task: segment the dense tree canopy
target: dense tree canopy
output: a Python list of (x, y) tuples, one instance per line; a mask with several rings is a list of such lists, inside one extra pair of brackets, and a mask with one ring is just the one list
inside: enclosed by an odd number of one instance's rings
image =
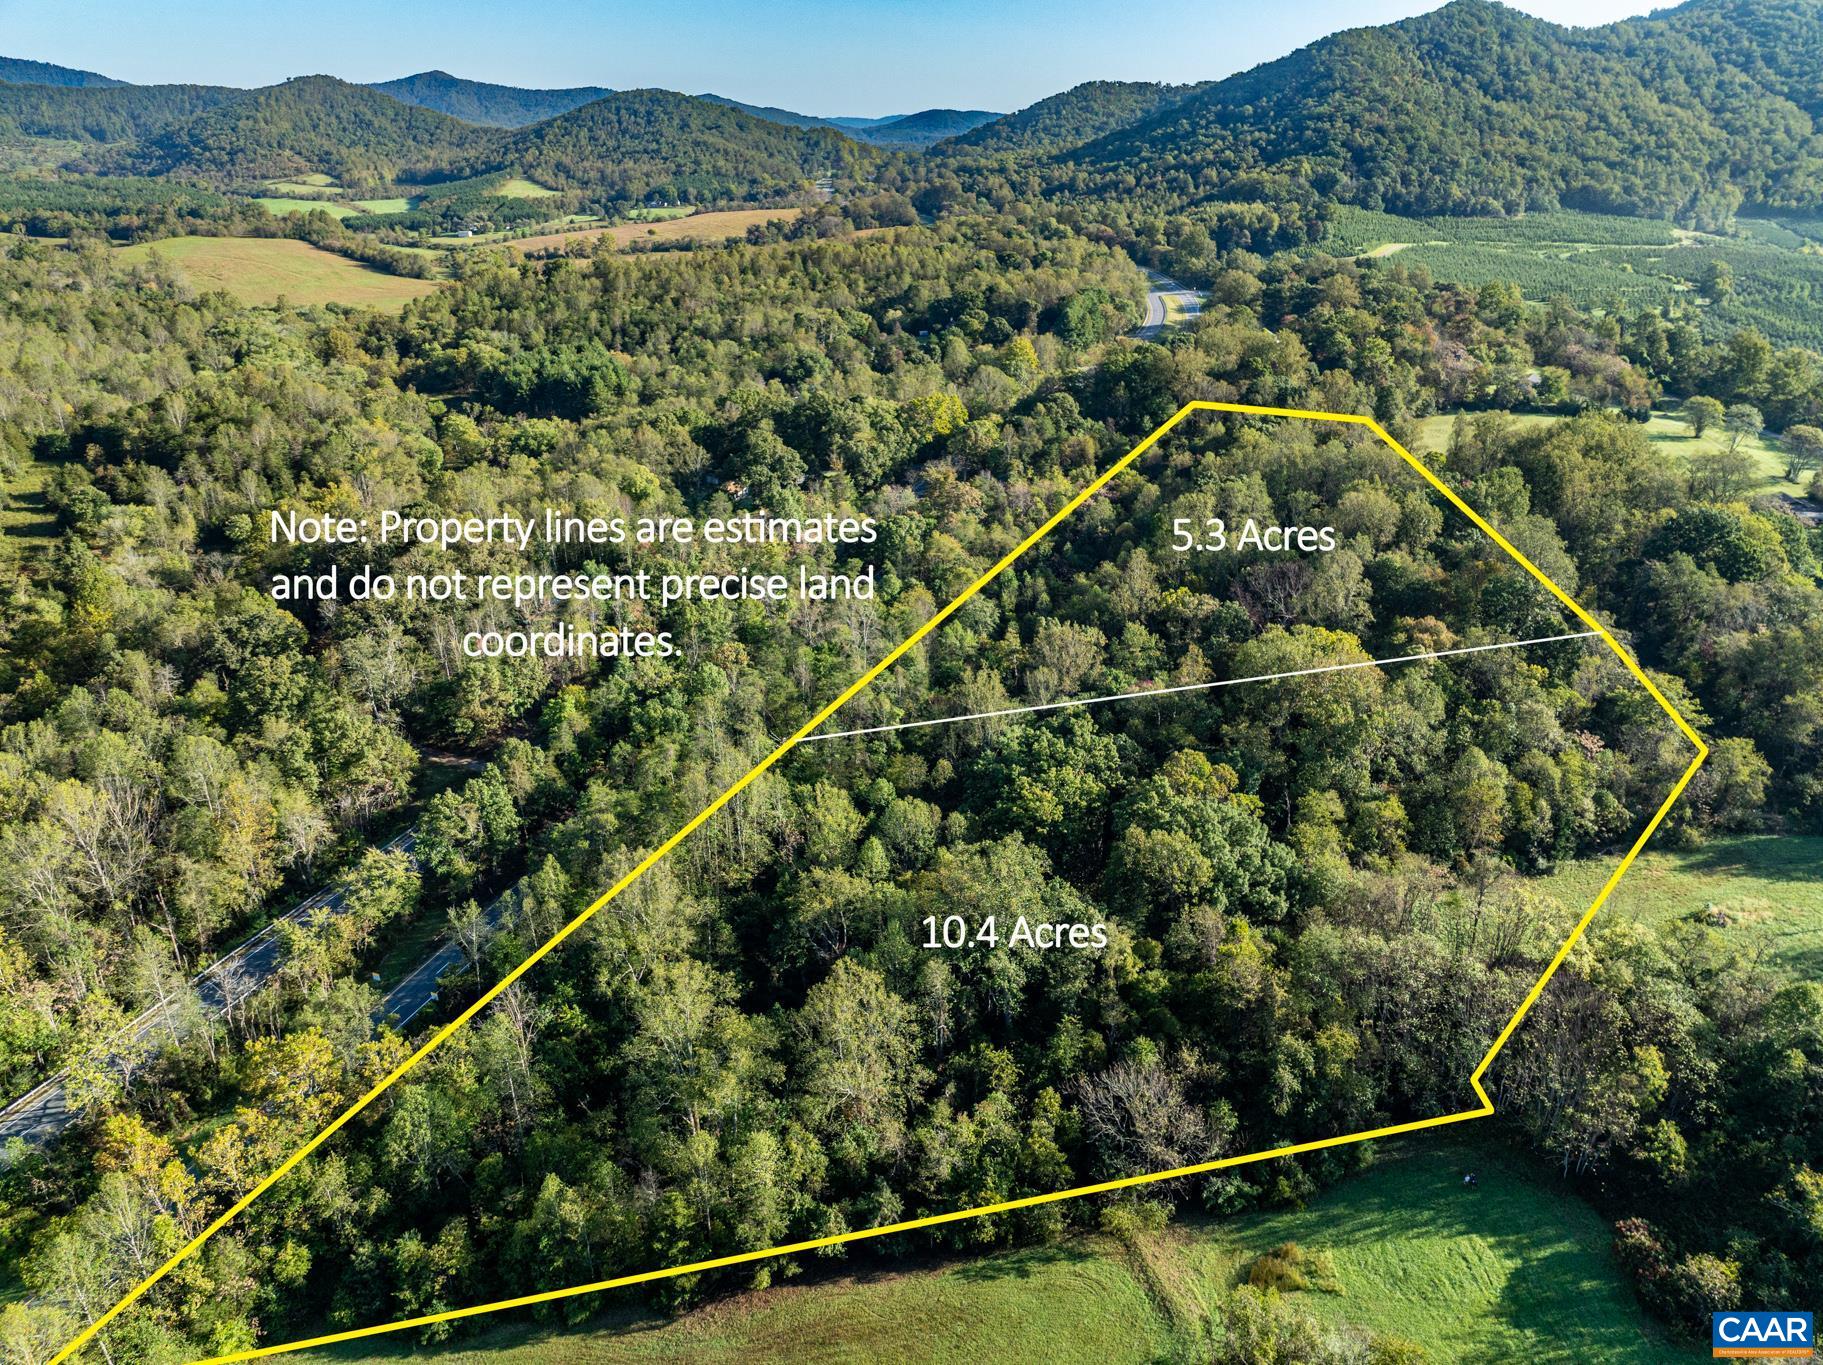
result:
[[(43, 1358), (587, 905), (1156, 426), (1193, 398), (1370, 414), (1413, 449), (1424, 417), (1459, 412), (1429, 461), (1507, 540), (1605, 622), (1713, 749), (1654, 837), (1690, 849), (1727, 833), (1823, 831), (1823, 532), (1755, 488), (1754, 450), (1774, 450), (1794, 486), (1823, 455), (1823, 357), (1714, 320), (1741, 282), (1715, 268), (1691, 299), (1596, 309), (1323, 250), (1340, 202), (1449, 213), (1597, 206), (1720, 226), (1741, 203), (1811, 204), (1818, 158), (1812, 10), (1760, 0), (1707, 0), (1650, 20), (1573, 33), (1473, 0), (1405, 24), (1350, 33), (1208, 88), (1093, 83), (965, 135), (922, 161), (668, 91), (623, 91), (509, 132), (320, 77), (228, 97), (0, 85), (0, 134), (95, 141), (83, 160), (148, 177), (22, 175), (0, 189), (14, 234), (0, 252), (0, 473), (23, 494), (0, 541), (0, 1086), (11, 1095), (57, 1069), (82, 1118), (57, 1144), (0, 1163), (0, 1262), (25, 1292), (0, 1313), (7, 1348)], [(156, 1364), (1036, 1194), (1464, 1108), (1463, 1082), (1580, 915), (1545, 876), (1629, 847), (1689, 761), (1689, 746), (1630, 672), (1584, 640), (1434, 657), (1574, 630), (1558, 599), (1363, 429), (1214, 414), (1186, 421), (847, 705), (836, 737), (796, 747), (109, 1329), (113, 1358)], [(1822, 1284), (1823, 1044), (1817, 983), (1750, 959), (1709, 912), (1656, 927), (1604, 915), (1487, 1074), (1501, 1135), (1544, 1154), (1615, 1222), (1617, 1256), (1652, 1311), (1691, 1331), (1716, 1307), (1814, 1301)], [(430, 273), (401, 243), (476, 216), (795, 198), (810, 211), (731, 244), (629, 252), (580, 236), (539, 260), (477, 249), (401, 313), (237, 306), (156, 264), (124, 268), (101, 241), (194, 229), (279, 232)], [(866, 519), (868, 544), (294, 545), (272, 537), (271, 516), (534, 515), (547, 506), (589, 517)], [(872, 595), (770, 600), (319, 600), (300, 587), (369, 566), (385, 573), (868, 573)], [(1142, 1191), (1107, 1216), (1298, 1203), (1367, 1157), (1357, 1145)], [(407, 212), (249, 221), (248, 182), (310, 171), (369, 188), (426, 176)], [(215, 1013), (186, 984), (193, 970), (326, 883), (336, 909), (285, 921), (275, 982)], [(1107, 1211), (1076, 1200), (868, 1245), (866, 1257), (1058, 1237)], [(477, 656), (472, 631), (665, 631), (667, 656)], [(380, 996), (445, 938), (464, 954), (413, 1021), (376, 1019)], [(1140, 342), (1145, 265), (1207, 291), (1196, 321)], [(808, 1268), (785, 1259), (650, 1287), (662, 1308)], [(1714, 450), (1677, 459), (1642, 424), (1675, 409)], [(1229, 1344), (1276, 1331), (1272, 1301), (1235, 1291)], [(511, 174), (559, 189), (551, 209), (512, 209)], [(1302, 526), (1321, 552), (1244, 537)], [(157, 1027), (123, 1044), (123, 1026), (160, 1000)], [(1702, 50), (1717, 13), (1744, 37)], [(1056, 706), (1170, 686), (1170, 696)]]
[[(1127, 343), (1141, 279), (1122, 252), (1031, 211), (857, 238), (539, 263), (484, 258), (399, 318), (242, 311), (147, 273), (116, 283), (96, 255), (15, 247), (8, 460), (48, 466), (59, 547), (17, 562), (5, 618), (4, 1064), (15, 1085), (62, 1059), (97, 1100), (56, 1179), (37, 1156), (6, 1177), (36, 1213), (16, 1256), (36, 1299), (8, 1328), (52, 1333), (136, 1272), (119, 1219), (192, 1232), (402, 1055), (361, 975), (428, 912), (477, 953), (437, 1008), (450, 1010), (514, 963), (1153, 423), (1196, 395), (1380, 413), (1396, 430), (1435, 402), (1487, 401), (1509, 369), (1560, 365), (1568, 396), (1620, 403), (1687, 372), (1736, 402), (1772, 399), (1734, 349), (1689, 341), (1636, 363), (1588, 317), (1321, 258), (1259, 266), (1171, 347)], [(975, 722), (809, 746), (766, 777), (251, 1211), (114, 1334), (120, 1351), (150, 1361), (347, 1325), (1029, 1193), (1461, 1106), (1457, 1086), (1562, 936), (1565, 912), (1529, 876), (1626, 842), (1686, 761), (1663, 717), (1620, 670), (1573, 644), (1053, 715)], [(1561, 631), (1557, 606), (1378, 442), (1302, 425), (1215, 418), (1184, 429), (851, 705), (857, 727)], [(1814, 1287), (1815, 1258), (1789, 1198), (1823, 1163), (1803, 1102), (1762, 1106), (1778, 1157), (1697, 1164), (1676, 1154), (1723, 1142), (1762, 1048), (1816, 1070), (1801, 997), (1747, 972), (1711, 934), (1614, 929), (1576, 959), (1490, 1078), (1518, 1132), (1646, 1218), (1629, 1262), (1669, 1316), (1701, 1312), (1708, 1257), (1755, 1298)], [(1618, 415), (1514, 429), (1493, 413), (1459, 422), (1444, 467), (1516, 544), (1624, 630), (1718, 750), (1665, 837), (1817, 817), (1819, 643), (1816, 545), (1751, 505), (1706, 499)], [(274, 604), (270, 576), (352, 568), (351, 550), (269, 545), (263, 512), (530, 508), (548, 502), (598, 515), (769, 510), (877, 518), (877, 599), (625, 609), (677, 633), (678, 657), (613, 663), (465, 658), (460, 633), (510, 619), (497, 605)], [(377, 852), (345, 861), (349, 914), (290, 929), (283, 983), (227, 1020), (175, 1025), (125, 1077), (96, 1063), (118, 1022), (276, 897), (411, 804), (420, 868)], [(1329, 524), (1333, 554), (1180, 554), (1175, 522)], [(1215, 1210), (1301, 1195), (1354, 1159), (1348, 1153), (1207, 1180), (1161, 1197)], [(1107, 946), (1088, 952), (978, 937), (987, 921), (1089, 925)], [(1056, 1233), (1077, 1213), (1059, 1209), (932, 1234), (943, 1245)], [(424, 797), (410, 790), (414, 748), (468, 750), (480, 769)], [(1689, 1189), (1739, 1207), (1728, 1241), (1666, 1201)], [(854, 553), (797, 546), (766, 557), (854, 568)], [(418, 547), (361, 554), (402, 575), (432, 562)], [(931, 950), (926, 924), (961, 915), (963, 946)], [(576, 561), (622, 569), (630, 550), (601, 548)], [(479, 547), (456, 555), (471, 570), (511, 562)], [(700, 548), (694, 567), (733, 567), (732, 551)], [(474, 907), (505, 894), (493, 932)]]

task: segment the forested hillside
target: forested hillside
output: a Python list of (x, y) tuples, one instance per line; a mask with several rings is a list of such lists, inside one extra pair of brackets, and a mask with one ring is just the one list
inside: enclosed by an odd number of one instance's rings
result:
[(703, 93), (695, 98), (736, 109), (760, 119), (789, 127), (829, 127), (862, 129), (891, 122), (898, 116), (875, 118), (827, 118), (772, 106), (755, 105), (711, 93)]
[(713, 97), (691, 98), (664, 91), (526, 90), (425, 73), (366, 89), (321, 77), (247, 93), (196, 87), (85, 89), (0, 83), (0, 136), (137, 143), (130, 151), (90, 167), (243, 181), (322, 170), (354, 186), (504, 169), (619, 199), (656, 195), (694, 201), (750, 198), (870, 161), (846, 139), (914, 149), (937, 146), (946, 165), (985, 159), (1036, 178), (1054, 196), (1182, 208), (1237, 201), (1280, 206), (1305, 194), (1405, 214), (1518, 214), (1562, 207), (1656, 217), (1706, 229), (1726, 228), (1737, 209), (1809, 211), (1823, 205), (1823, 10), (1812, 0), (1698, 0), (1655, 17), (1586, 30), (1562, 28), (1487, 0), (1456, 0), (1439, 11), (1395, 24), (1338, 33), (1277, 61), (1202, 87), (1092, 81), (1007, 116), (939, 109), (894, 120), (851, 120), (845, 136), (830, 120)]
[(323, 172), (348, 185), (384, 186), (403, 179), (433, 178), (440, 169), (465, 158), (487, 159), (499, 136), (429, 109), (415, 108), (376, 91), (319, 75), (239, 95), (209, 112), (165, 127), (120, 156), (123, 167), (144, 174), (170, 174), (243, 182)]
[(71, 87), (102, 87), (117, 86), (124, 83), (97, 73), (31, 60), (0, 57), (0, 81)]
[[(1130, 179), (1188, 202), (1217, 191), (1221, 178), (1259, 169), (1289, 170), (1338, 200), (1404, 213), (1512, 214), (1560, 206), (1669, 218), (1701, 226), (1722, 225), (1741, 203), (1812, 208), (1823, 202), (1823, 137), (1805, 102), (1814, 106), (1816, 79), (1799, 55), (1815, 49), (1823, 30), (1823, 10), (1812, 0), (1740, 0), (1724, 18), (1728, 42), (1708, 31), (1712, 0), (1700, 0), (1659, 22), (1586, 30), (1567, 30), (1486, 0), (1456, 0), (1438, 11), (1388, 26), (1348, 31), (1233, 78), (1068, 155), (1101, 187)], [(1750, 36), (1740, 66), (1734, 65), (1736, 31)], [(1776, 75), (1764, 53), (1780, 52)]]
[(982, 110), (930, 109), (863, 128), (846, 130), (853, 136), (885, 146), (922, 148), (969, 131), (997, 119), (1001, 115)]
[[(1816, 0), (1687, 0), (1681, 6), (1614, 26), (1613, 33), (1622, 50), (1651, 52), (1669, 39), (1690, 59), (1694, 71), (1705, 71), (1711, 64), (1744, 72), (1756, 85), (1768, 89), (1806, 111), (1814, 119), (1823, 119), (1823, 23)], [(1701, 54), (1692, 54), (1687, 44), (1694, 44)]]
[(736, 109), (768, 122), (799, 128), (834, 128), (859, 141), (900, 148), (923, 148), (1001, 117), (993, 112), (934, 108), (912, 114), (881, 117), (826, 117), (804, 114), (782, 108), (749, 104), (712, 94), (704, 94), (696, 98)]
[[(1137, 317), (1138, 272), (1038, 209), (867, 238), (548, 264), (487, 259), (397, 320), (240, 313), (147, 276), (114, 290), (102, 260), (19, 246), (5, 266), (36, 310), (14, 326), (13, 461), (49, 461), (61, 542), (47, 571), (23, 574), (5, 613), (8, 825), (0, 858), (9, 1074), (23, 1080), (60, 1058), (90, 1080), (97, 1117), (56, 1155), (9, 1169), (10, 1254), (31, 1293), (8, 1330), (52, 1339), (143, 1272), (120, 1220), (191, 1233), (402, 1054), (362, 975), (422, 915), (477, 937), (478, 966), (445, 982), (444, 1011), (471, 997), (1119, 452), (1192, 395), (1409, 416), (1537, 368), (1590, 402), (1624, 404), (1657, 383), (1774, 406), (1775, 360), (1638, 320), (1617, 336), (1585, 316), (1329, 259), (1261, 264), (1171, 348), (1112, 340)], [(1574, 643), (1308, 683), (806, 746), (248, 1214), (110, 1335), (118, 1357), (157, 1362), (1117, 1176), (1461, 1106), (1460, 1080), (1562, 935), (1531, 876), (1627, 842), (1688, 756), (1629, 678)], [(1558, 608), (1376, 443), (1296, 425), (1214, 420), (1185, 432), (854, 704), (855, 725), (1561, 632)], [(1817, 988), (1757, 976), (1716, 929), (1613, 930), (1576, 960), (1489, 1079), (1514, 1136), (1607, 1181), (1642, 1290), (1670, 1321), (1695, 1324), (1713, 1303), (1816, 1290), (1803, 1193), (1819, 1166)], [(1817, 536), (1656, 457), (1633, 422), (1597, 413), (1539, 432), (1465, 423), (1445, 465), (1479, 507), (1630, 638), (1717, 750), (1664, 837), (1817, 819), (1820, 733), (1803, 698), (1823, 684)], [(526, 619), (508, 606), (280, 608), (261, 589), (273, 573), (319, 573), (357, 551), (272, 547), (256, 531), (262, 510), (454, 512), (555, 502), (599, 513), (871, 515), (881, 524), (878, 600), (627, 610), (681, 641), (675, 660), (471, 659), (460, 634)], [(124, 1084), (91, 1060), (144, 994), (181, 990), (170, 944), (193, 953), (249, 922), (261, 894), (399, 805), (411, 744), (474, 746), (491, 760), (419, 813), (418, 872), (373, 853), (348, 875), (355, 912), (294, 932), (282, 984), (242, 1017), (152, 1041)], [(925, 917), (995, 914), (1099, 925), (1105, 952), (922, 947)], [(1187, 557), (1171, 549), (1176, 518), (1331, 524), (1333, 556)], [(1160, 1192), (1160, 1200), (1221, 1211), (1295, 1199), (1350, 1168), (1347, 1151)], [(1097, 1211), (1072, 1205), (917, 1240), (955, 1248), (1059, 1234)], [(800, 547), (769, 559), (855, 569), (856, 557)], [(505, 919), (489, 942), (473, 907), (505, 886)], [(415, 547), (382, 558), (398, 574), (430, 563)], [(738, 1279), (660, 1289), (675, 1304)], [(466, 567), (523, 565), (477, 549)], [(1782, 419), (1819, 412), (1814, 387)]]
[(123, 142), (155, 134), (174, 124), (242, 97), (244, 92), (225, 87), (189, 85), (80, 87), (0, 83), (0, 137), (62, 139), (101, 143)]
[(1172, 86), (1148, 82), (1091, 81), (948, 139), (938, 150), (952, 154), (1011, 152), (1053, 153), (1075, 147), (1134, 124), (1159, 109), (1194, 92), (1195, 86)]
[(637, 90), (618, 93), (514, 135), (491, 159), (548, 185), (588, 187), (614, 198), (638, 200), (653, 195), (682, 202), (744, 198), (798, 188), (816, 177), (865, 165), (877, 155), (831, 128), (789, 128), (763, 120), (731, 107), (662, 90)]
[(410, 105), (435, 110), (472, 124), (501, 127), (519, 127), (551, 118), (613, 93), (607, 88), (594, 86), (559, 89), (531, 89), (463, 79), (441, 71), (431, 71), (374, 84), (370, 87)]

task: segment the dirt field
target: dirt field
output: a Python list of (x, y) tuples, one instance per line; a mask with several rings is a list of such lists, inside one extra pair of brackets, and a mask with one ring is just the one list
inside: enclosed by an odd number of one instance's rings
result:
[(743, 235), (750, 226), (771, 221), (794, 219), (804, 211), (799, 208), (709, 212), (652, 222), (624, 224), (612, 227), (542, 235), (510, 241), (507, 245), (522, 252), (536, 252), (557, 248), (607, 235), (623, 247), (636, 240), (664, 241), (685, 239), (716, 241)]

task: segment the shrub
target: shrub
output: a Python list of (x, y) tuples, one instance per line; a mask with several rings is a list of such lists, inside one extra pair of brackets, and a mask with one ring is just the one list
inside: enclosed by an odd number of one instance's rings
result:
[(1296, 1242), (1288, 1242), (1263, 1254), (1252, 1262), (1247, 1271), (1246, 1283), (1254, 1288), (1262, 1290), (1276, 1290), (1282, 1293), (1300, 1291), (1309, 1288), (1310, 1282), (1306, 1270), (1306, 1255)]

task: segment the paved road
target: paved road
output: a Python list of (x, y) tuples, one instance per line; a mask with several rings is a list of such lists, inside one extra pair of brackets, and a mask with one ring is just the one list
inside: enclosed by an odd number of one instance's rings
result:
[[(319, 911), (339, 912), (345, 903), (339, 888), (323, 888), (198, 974), (191, 983), (206, 1015), (216, 1019), (272, 982), (282, 964), (279, 923), (298, 922)], [(16, 1137), (33, 1144), (43, 1143), (66, 1129), (80, 1115), (68, 1107), (62, 1071), (0, 1111), (0, 1145)], [(132, 1022), (127, 1034), (134, 1039), (142, 1039), (162, 1024), (163, 1006), (153, 1006)], [(416, 835), (408, 830), (380, 847), (385, 851), (412, 853)]]
[(1204, 296), (1187, 288), (1159, 272), (1148, 270), (1147, 274), (1151, 285), (1146, 298), (1146, 314), (1144, 322), (1132, 335), (1139, 340), (1155, 340), (1167, 326), (1169, 304), (1176, 303), (1188, 320), (1200, 315)]
[[(419, 1013), (436, 999), (438, 978), (468, 965), (468, 955), (458, 943), (450, 939), (442, 942), (434, 952), (386, 995), (375, 1015), (376, 1022), (391, 1022), (401, 1030)], [(488, 935), (497, 931), (505, 915), (506, 907), (504, 897), (494, 901), (482, 912)]]

